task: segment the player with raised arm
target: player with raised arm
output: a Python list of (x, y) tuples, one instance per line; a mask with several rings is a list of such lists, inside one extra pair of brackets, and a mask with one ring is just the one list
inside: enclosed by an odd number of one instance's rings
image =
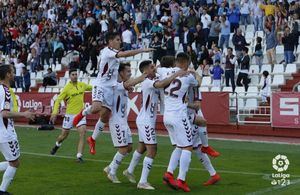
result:
[(85, 116), (89, 114), (95, 114), (99, 113), (100, 117), (96, 125), (92, 136), (87, 139), (90, 149), (90, 154), (96, 154), (95, 145), (95, 141), (99, 134), (103, 129), (105, 124), (108, 123), (110, 116), (113, 103), (114, 90), (113, 90), (117, 83), (119, 65), (120, 63), (119, 58), (133, 56), (145, 52), (150, 52), (154, 50), (151, 48), (132, 50), (124, 51), (120, 51), (121, 39), (119, 33), (109, 33), (107, 36), (107, 41), (108, 45), (102, 50), (100, 63), (99, 68), (99, 72), (92, 91), (92, 106), (84, 109), (75, 117), (73, 123), (75, 127), (81, 120)]
[(139, 189), (155, 190), (147, 180), (150, 171), (152, 166), (153, 161), (156, 155), (157, 149), (157, 144), (155, 127), (156, 123), (157, 108), (160, 94), (158, 89), (167, 87), (176, 77), (185, 75), (187, 71), (179, 71), (174, 74), (163, 80), (158, 80), (156, 77), (156, 68), (154, 63), (150, 60), (146, 60), (141, 62), (139, 66), (139, 70), (144, 74), (149, 76), (143, 81), (141, 85), (142, 97), (142, 107), (137, 117), (136, 122), (138, 128), (139, 142), (138, 147), (134, 153), (131, 161), (129, 166), (123, 173), (132, 183), (136, 183), (134, 175), (133, 176), (134, 169), (138, 163), (142, 155), (147, 152), (143, 162), (142, 172), (140, 180), (137, 186), (138, 190)]
[[(75, 115), (79, 112), (84, 108), (84, 92), (92, 90), (92, 86), (82, 82), (78, 82), (78, 75), (76, 69), (71, 69), (69, 72), (69, 76), (71, 80), (63, 89), (55, 102), (52, 114), (50, 120), (54, 125), (58, 114), (59, 108), (61, 101), (66, 101), (67, 105), (66, 109), (66, 113), (64, 117), (61, 134), (58, 137), (55, 144), (50, 153), (53, 155), (55, 154), (62, 144), (62, 143), (68, 136), (71, 128), (73, 128), (73, 123)], [(82, 159), (84, 148), (86, 128), (86, 119), (84, 116), (76, 126), (78, 130), (79, 134), (79, 140), (77, 149), (77, 153), (76, 157), (78, 162), (83, 162), (83, 157)]]
[[(174, 150), (180, 151), (178, 153), (180, 157), (179, 164), (179, 173), (176, 181), (174, 180), (173, 173), (173, 167), (176, 162), (174, 162), (173, 155), (171, 156), (168, 168), (168, 172), (163, 177), (165, 183), (171, 187), (175, 189), (181, 189), (186, 192), (191, 191), (186, 182), (186, 175), (189, 169), (189, 165), (191, 160), (191, 153), (193, 149), (192, 134), (192, 130), (190, 122), (187, 113), (187, 106), (185, 103), (185, 99), (189, 86), (199, 86), (201, 83), (201, 77), (197, 74), (189, 74), (182, 77), (177, 77), (165, 90), (165, 99), (164, 124), (168, 130), (171, 141), (174, 146), (175, 143), (176, 147)], [(180, 70), (187, 70), (190, 63), (190, 58), (187, 54), (183, 53), (179, 53), (176, 57), (176, 67), (172, 69), (176, 72), (176, 71)]]
[(109, 127), (113, 144), (118, 150), (110, 164), (110, 165), (104, 168), (104, 171), (107, 175), (108, 179), (114, 183), (121, 183), (116, 175), (117, 170), (123, 159), (126, 155), (132, 151), (132, 138), (130, 129), (128, 125), (127, 119), (128, 97), (128, 91), (135, 85), (142, 82), (146, 77), (148, 75), (144, 74), (134, 79), (130, 79), (131, 73), (130, 63), (121, 63), (118, 70), (119, 74), (119, 78), (116, 86), (114, 89), (114, 96), (112, 97), (113, 101), (112, 111), (112, 115), (109, 121)]
[(15, 102), (12, 97), (12, 95), (9, 90), (10, 84), (15, 78), (13, 66), (9, 65), (0, 65), (0, 107), (1, 111), (0, 122), (0, 150), (6, 161), (0, 162), (0, 171), (4, 171), (2, 182), (0, 186), (0, 194), (8, 194), (7, 189), (10, 184), (14, 178), (16, 171), (20, 164), (19, 158), (20, 156), (20, 151), (19, 144), (13, 121), (14, 118), (24, 118), (33, 120), (35, 118), (35, 114), (29, 111), (21, 112), (15, 112), (13, 108), (16, 106), (12, 104)]

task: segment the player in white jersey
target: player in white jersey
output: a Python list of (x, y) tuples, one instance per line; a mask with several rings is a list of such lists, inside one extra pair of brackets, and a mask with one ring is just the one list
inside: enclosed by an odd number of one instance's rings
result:
[(153, 161), (156, 155), (157, 149), (157, 144), (155, 127), (156, 123), (157, 109), (159, 98), (159, 89), (168, 86), (173, 80), (179, 76), (183, 76), (187, 71), (179, 71), (169, 77), (159, 81), (156, 77), (156, 68), (151, 60), (145, 60), (140, 63), (139, 69), (143, 74), (147, 74), (149, 76), (141, 83), (142, 97), (142, 107), (137, 117), (136, 122), (138, 129), (139, 140), (139, 144), (137, 149), (134, 153), (128, 169), (122, 173), (128, 178), (130, 182), (135, 183), (135, 179), (133, 174), (134, 170), (140, 159), (143, 154), (147, 151), (147, 153), (144, 159), (142, 172), (140, 180), (137, 186), (138, 189), (143, 189), (154, 190), (155, 188), (148, 183), (147, 179), (152, 166)]
[[(179, 174), (176, 182), (174, 179), (173, 173), (169, 171), (169, 166), (168, 168), (168, 172), (166, 172), (163, 179), (170, 187), (177, 189), (181, 189), (186, 192), (189, 192), (190, 190), (185, 180), (191, 159), (191, 152), (193, 148), (192, 137), (192, 131), (190, 122), (188, 118), (187, 111), (187, 106), (185, 103), (185, 99), (189, 86), (196, 86), (200, 85), (201, 81), (201, 77), (197, 74), (191, 74), (181, 77), (177, 77), (165, 90), (165, 100), (164, 123), (169, 133), (172, 144), (176, 144), (176, 149), (180, 150)], [(183, 70), (187, 70), (190, 63), (190, 58), (187, 54), (183, 53), (179, 53), (176, 57), (176, 59), (174, 71)], [(171, 158), (169, 165), (174, 163)]]
[(99, 72), (92, 91), (92, 106), (89, 107), (82, 110), (79, 114), (74, 117), (73, 124), (75, 127), (87, 114), (95, 114), (99, 113), (100, 117), (95, 127), (95, 131), (93, 132), (93, 136), (88, 138), (88, 142), (90, 147), (90, 153), (95, 155), (95, 140), (99, 134), (103, 129), (104, 125), (108, 122), (113, 104), (113, 98), (112, 98), (114, 90), (117, 84), (118, 73), (119, 63), (119, 58), (133, 56), (140, 53), (154, 51), (151, 48), (147, 49), (141, 49), (124, 51), (120, 51), (121, 39), (119, 33), (109, 33), (107, 36), (107, 41), (108, 45), (102, 51), (100, 58)]
[(34, 119), (35, 116), (34, 113), (28, 111), (22, 112), (14, 112), (12, 108), (14, 107), (12, 98), (11, 94), (9, 90), (10, 83), (14, 80), (14, 71), (13, 66), (9, 65), (0, 65), (0, 107), (1, 111), (0, 122), (0, 150), (6, 161), (0, 163), (0, 171), (4, 171), (2, 182), (0, 186), (0, 194), (8, 194), (7, 189), (10, 184), (11, 183), (20, 164), (19, 159), (20, 155), (19, 144), (17, 137), (16, 131), (15, 131), (13, 119), (16, 118), (21, 118)]
[(104, 172), (106, 172), (108, 179), (114, 183), (120, 183), (120, 182), (116, 175), (117, 170), (123, 159), (126, 155), (132, 151), (132, 141), (131, 132), (127, 122), (128, 94), (128, 90), (131, 90), (131, 87), (141, 82), (145, 79), (147, 75), (145, 74), (133, 79), (130, 79), (131, 73), (130, 63), (121, 63), (118, 70), (119, 78), (117, 83), (114, 89), (114, 96), (112, 97), (113, 101), (112, 110), (112, 115), (109, 121), (109, 127), (114, 147), (118, 148), (118, 150), (109, 166), (104, 168)]
[(195, 119), (199, 121), (196, 122), (201, 122), (201, 125), (192, 125), (192, 126), (193, 148), (194, 152), (199, 160), (200, 160), (205, 168), (209, 173), (211, 177), (208, 181), (203, 184), (205, 186), (214, 184), (220, 180), (220, 176), (216, 172), (210, 161), (209, 157), (204, 153), (201, 151), (201, 147), (202, 143), (201, 134), (204, 131), (200, 129), (206, 128), (206, 122), (203, 115), (201, 111), (201, 99), (202, 101), (201, 93), (198, 87), (190, 87), (188, 91), (187, 101), (188, 105), (188, 114), (190, 122), (193, 124)]

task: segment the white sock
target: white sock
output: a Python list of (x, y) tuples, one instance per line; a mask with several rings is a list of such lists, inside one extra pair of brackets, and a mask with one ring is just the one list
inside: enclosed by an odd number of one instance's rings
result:
[(0, 191), (4, 191), (5, 192), (12, 181), (15, 175), (17, 168), (13, 167), (9, 165), (8, 166), (5, 172), (4, 171), (2, 182), (0, 187)]
[(95, 126), (95, 128), (93, 132), (92, 137), (95, 141), (97, 138), (103, 130), (105, 124), (100, 120), (102, 119), (99, 119)]
[(135, 168), (139, 162), (142, 155), (143, 154), (138, 153), (140, 152), (135, 151), (133, 154), (131, 161), (127, 169), (128, 172), (132, 174), (133, 174)]
[(212, 176), (216, 174), (216, 172), (208, 156), (207, 155), (207, 154), (202, 153), (200, 149), (195, 149), (197, 150), (194, 150), (197, 157), (201, 162), (207, 171), (209, 172), (210, 176)]
[(82, 115), (85, 116), (91, 114), (91, 106), (86, 107), (82, 112)]
[(199, 127), (199, 134), (202, 144), (202, 146), (207, 147), (208, 147), (208, 140), (207, 131), (207, 127)]
[(146, 183), (147, 181), (148, 176), (150, 171), (152, 167), (153, 159), (146, 156), (144, 159), (143, 163), (143, 167), (141, 177), (139, 183)]
[(111, 169), (110, 174), (115, 175), (116, 175), (116, 172), (123, 159), (125, 156), (125, 155), (120, 154), (122, 153), (117, 152), (114, 157), (110, 165), (109, 165)]
[(83, 156), (82, 153), (77, 153), (76, 157), (79, 158), (81, 158)]
[(7, 161), (3, 161), (5, 162), (0, 162), (0, 171), (5, 171), (7, 168), (9, 164)]
[(173, 151), (171, 155), (171, 156), (168, 167), (167, 172), (168, 170), (168, 172), (173, 174), (174, 171), (177, 167), (179, 163), (180, 158), (182, 151), (182, 149), (176, 147)]
[(56, 141), (56, 146), (59, 147), (63, 144)]
[(182, 150), (181, 156), (180, 159), (179, 173), (178, 178), (179, 179), (183, 181), (185, 181), (187, 172), (188, 172), (190, 163), (191, 161), (191, 151), (186, 150)]

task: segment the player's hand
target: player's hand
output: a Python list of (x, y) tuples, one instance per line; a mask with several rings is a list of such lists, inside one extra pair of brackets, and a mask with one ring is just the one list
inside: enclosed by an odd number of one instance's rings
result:
[(51, 124), (55, 124), (55, 123), (57, 116), (56, 114), (52, 114), (50, 118), (50, 121), (53, 123)]
[(143, 51), (141, 52), (146, 52), (144, 53), (148, 52), (151, 52), (157, 50), (153, 48), (145, 48), (141, 50)]
[(30, 111), (26, 111), (24, 112), (23, 113), (24, 117), (28, 119), (33, 120), (35, 119), (35, 113), (34, 113)]

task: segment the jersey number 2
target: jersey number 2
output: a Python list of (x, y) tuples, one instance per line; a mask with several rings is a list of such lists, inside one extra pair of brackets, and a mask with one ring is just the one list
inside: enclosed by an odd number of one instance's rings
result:
[(164, 93), (165, 91), (165, 95), (169, 95), (176, 98), (179, 96), (173, 92), (175, 92), (178, 91), (181, 87), (182, 84), (180, 80), (179, 79), (176, 79), (171, 83), (175, 85), (170, 89), (169, 93), (167, 90), (168, 87), (169, 89), (170, 85), (166, 87)]

